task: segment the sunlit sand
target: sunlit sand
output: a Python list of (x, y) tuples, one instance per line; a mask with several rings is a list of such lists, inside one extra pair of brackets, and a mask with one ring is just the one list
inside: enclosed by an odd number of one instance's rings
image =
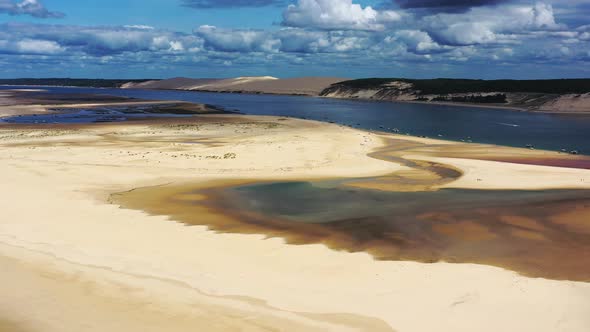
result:
[[(419, 258), (408, 256), (406, 260), (376, 260), (369, 250), (335, 250), (315, 241), (269, 233), (263, 228), (247, 232), (239, 222), (227, 228), (216, 228), (227, 216), (215, 213), (211, 206), (195, 204), (195, 210), (178, 210), (168, 218), (166, 211), (152, 211), (159, 202), (149, 195), (141, 196), (143, 188), (154, 188), (163, 195), (176, 186), (192, 188), (274, 181), (318, 181), (348, 178), (350, 188), (370, 188), (380, 176), (386, 178), (384, 190), (394, 189), (399, 179), (420, 184), (405, 191), (437, 190), (442, 187), (480, 189), (589, 189), (589, 170), (513, 164), (479, 159), (484, 154), (491, 158), (495, 152), (518, 151), (540, 157), (560, 158), (556, 152), (532, 151), (413, 138), (367, 132), (331, 124), (287, 118), (226, 115), (209, 115), (192, 118), (114, 124), (23, 126), (0, 126), (0, 181), (5, 194), (0, 202), (3, 217), (0, 224), (3, 278), (0, 317), (25, 331), (59, 331), (74, 329), (119, 331), (172, 329), (180, 331), (204, 328), (211, 331), (245, 329), (324, 330), (416, 330), (493, 331), (520, 328), (525, 330), (552, 331), (555, 324), (563, 324), (573, 331), (584, 331), (588, 325), (589, 284), (549, 275), (550, 279), (528, 277), (526, 271), (479, 264), (442, 262), (422, 263)], [(451, 236), (484, 238), (489, 235), (478, 223), (465, 224), (462, 232), (440, 225), (436, 231)], [(534, 229), (543, 225), (515, 216), (502, 222), (530, 229), (514, 235), (530, 241), (544, 234)], [(582, 219), (559, 217), (552, 222), (584, 235), (588, 231)], [(134, 206), (120, 207), (117, 198), (134, 191), (144, 200)], [(184, 202), (205, 202), (208, 195), (195, 193), (177, 197)], [(415, 145), (406, 155), (386, 150), (392, 144)], [(436, 162), (440, 165), (421, 163), (422, 171), (394, 158)], [(198, 226), (186, 226), (185, 218), (199, 218)], [(392, 158), (376, 158), (381, 150), (393, 153)], [(579, 251), (579, 260), (587, 259), (587, 251)], [(64, 320), (62, 312), (72, 312)], [(454, 172), (439, 171), (442, 166)]]

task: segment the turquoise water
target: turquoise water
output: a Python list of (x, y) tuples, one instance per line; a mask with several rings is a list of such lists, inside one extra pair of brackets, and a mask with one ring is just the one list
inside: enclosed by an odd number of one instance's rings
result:
[[(323, 186), (321, 182), (316, 184), (309, 182), (276, 182), (278, 183), (249, 185), (229, 189), (229, 193), (236, 199), (231, 199), (226, 208), (248, 211), (257, 211), (263, 214), (293, 221), (312, 223), (327, 223), (352, 219), (379, 219), (385, 223), (412, 223), (422, 213), (435, 211), (439, 213), (444, 212), (460, 211), (467, 216), (470, 209), (487, 209), (498, 207), (505, 209), (516, 208), (525, 204), (531, 205), (556, 200), (578, 199), (581, 197), (590, 198), (590, 191), (568, 190), (538, 191), (494, 191), (451, 189), (421, 192), (394, 192), (374, 190), (343, 186)], [(535, 214), (534, 210), (530, 212), (531, 216)]]

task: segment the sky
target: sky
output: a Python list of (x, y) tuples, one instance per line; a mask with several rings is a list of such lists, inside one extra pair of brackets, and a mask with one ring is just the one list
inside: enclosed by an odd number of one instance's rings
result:
[(370, 77), (520, 79), (561, 78), (590, 78), (590, 0), (84, 0), (0, 0), (0, 78), (40, 77), (115, 78), (223, 77), (272, 75), (277, 77), (330, 76), (348, 78)]

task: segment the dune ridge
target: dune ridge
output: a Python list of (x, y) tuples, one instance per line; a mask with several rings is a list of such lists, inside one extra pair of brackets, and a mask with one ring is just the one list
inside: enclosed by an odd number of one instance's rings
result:
[(175, 78), (158, 81), (151, 81), (139, 83), (130, 82), (123, 85), (122, 88), (164, 89), (170, 89), (217, 92), (238, 93), (282, 94), (289, 95), (310, 95), (314, 96), (318, 95), (326, 88), (335, 83), (346, 80), (345, 78), (322, 77), (307, 77), (280, 79), (270, 76), (262, 76), (258, 77), (242, 77), (223, 79), (203, 79)]

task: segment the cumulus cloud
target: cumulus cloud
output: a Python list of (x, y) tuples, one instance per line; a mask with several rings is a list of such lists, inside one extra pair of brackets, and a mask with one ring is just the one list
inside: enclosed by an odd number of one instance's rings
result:
[(283, 18), (282, 25), (294, 27), (304, 27), (321, 29), (366, 30), (383, 30), (387, 24), (401, 20), (401, 15), (394, 11), (389, 10), (379, 11), (374, 9), (370, 6), (363, 7), (359, 4), (352, 3), (352, 0), (298, 0), (296, 4), (289, 5), (283, 13)]
[(49, 11), (39, 0), (22, 0), (18, 1), (10, 0), (0, 0), (0, 13), (4, 13), (15, 16), (16, 15), (28, 15), (39, 18), (63, 18), (65, 14), (58, 12)]
[(252, 30), (246, 29), (222, 29), (212, 26), (202, 26), (195, 30), (195, 34), (203, 39), (205, 48), (212, 51), (221, 52), (248, 52), (277, 53), (281, 52), (290, 53), (312, 54), (317, 53), (343, 53), (361, 49), (371, 45), (370, 36), (363, 32), (329, 31), (313, 31), (296, 28), (286, 28), (275, 31)]
[[(51, 45), (59, 46), (63, 50), (67, 50), (72, 53), (82, 53), (97, 56), (119, 54), (127, 52), (177, 52), (188, 47), (202, 47), (202, 40), (192, 35), (159, 30), (133, 27), (90, 27), (58, 25), (20, 24), (10, 23), (0, 25), (0, 40), (8, 44), (25, 40), (38, 41), (40, 49), (46, 49)], [(39, 43), (44, 40), (48, 43)]]
[(400, 30), (395, 32), (393, 36), (386, 37), (385, 41), (388, 42), (394, 41), (398, 41), (404, 44), (410, 52), (421, 54), (426, 54), (436, 52), (445, 49), (433, 40), (429, 34), (423, 31), (415, 30)]
[(59, 44), (53, 41), (42, 40), (28, 39), (21, 40), (12, 41), (4, 40), (0, 40), (0, 53), (17, 54), (41, 54), (48, 55), (61, 53), (65, 50)]
[(248, 7), (256, 7), (273, 6), (277, 6), (285, 4), (287, 2), (284, 0), (182, 0), (181, 4), (186, 7), (197, 8), (201, 9), (218, 8), (225, 8)]
[(366, 49), (371, 46), (374, 42), (371, 35), (366, 32), (360, 31), (312, 31), (294, 28), (288, 28), (276, 32), (276, 36), (280, 41), (280, 51), (291, 53), (313, 54), (320, 53), (351, 53)]
[(555, 30), (562, 29), (566, 27), (556, 23), (552, 6), (544, 3), (538, 3), (532, 6), (518, 5), (507, 5), (494, 8), (486, 7), (474, 8), (465, 13), (441, 13), (423, 17), (419, 23), (422, 27), (433, 35), (438, 42), (450, 45), (465, 45), (499, 43), (508, 43), (514, 40), (517, 35), (539, 30)]
[(219, 29), (213, 26), (204, 25), (195, 30), (195, 33), (205, 41), (205, 46), (215, 50), (227, 52), (271, 52), (276, 49), (276, 45), (280, 42), (269, 33), (261, 30), (231, 30)]

